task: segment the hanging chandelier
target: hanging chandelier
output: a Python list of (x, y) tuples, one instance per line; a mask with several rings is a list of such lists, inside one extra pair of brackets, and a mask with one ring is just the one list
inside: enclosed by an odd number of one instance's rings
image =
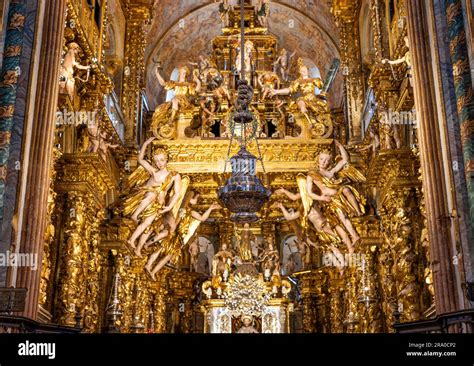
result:
[[(271, 194), (270, 190), (266, 188), (256, 174), (256, 170), (257, 160), (260, 160), (265, 175), (265, 170), (256, 135), (255, 140), (259, 154), (259, 158), (256, 157), (247, 150), (246, 125), (255, 121), (255, 117), (249, 109), (253, 96), (253, 89), (246, 80), (245, 75), (245, 67), (244, 52), (245, 46), (244, 23), (244, 1), (241, 0), (240, 12), (241, 16), (241, 72), (240, 79), (238, 83), (238, 95), (235, 104), (235, 113), (232, 118), (234, 122), (232, 126), (230, 141), (224, 172), (226, 172), (227, 163), (230, 159), (232, 170), (232, 176), (227, 180), (225, 185), (219, 188), (218, 195), (219, 199), (224, 206), (232, 212), (231, 220), (238, 223), (243, 223), (257, 221), (258, 218), (256, 214), (269, 198)], [(238, 153), (229, 159), (230, 151), (235, 134), (237, 130), (241, 130), (240, 143), (240, 149)]]

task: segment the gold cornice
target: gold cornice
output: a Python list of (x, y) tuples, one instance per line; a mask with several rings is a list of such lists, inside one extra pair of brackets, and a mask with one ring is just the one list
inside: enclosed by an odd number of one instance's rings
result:
[[(227, 153), (229, 145), (229, 140), (190, 140), (155, 141), (155, 146), (164, 147), (168, 152), (170, 160), (169, 167), (184, 174), (189, 173), (222, 173), (224, 170), (224, 163), (227, 157)], [(332, 139), (317, 139), (313, 140), (295, 139), (285, 139), (283, 140), (259, 140), (259, 146), (262, 154), (266, 172), (305, 172), (313, 168), (318, 154), (324, 149), (328, 149), (333, 141)], [(249, 146), (249, 151), (258, 157), (258, 151), (254, 141)], [(239, 148), (239, 144), (234, 144), (231, 150), (231, 155), (235, 154)], [(261, 164), (257, 164), (257, 170), (261, 172), (262, 170)], [(227, 172), (230, 172), (230, 166), (227, 166)]]

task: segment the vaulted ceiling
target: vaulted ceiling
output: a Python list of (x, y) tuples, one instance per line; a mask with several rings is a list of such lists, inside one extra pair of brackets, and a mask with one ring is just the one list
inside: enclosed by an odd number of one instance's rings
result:
[[(145, 57), (147, 72), (147, 95), (152, 109), (161, 101), (162, 89), (158, 84), (154, 72), (153, 59), (158, 59), (163, 63), (165, 77), (169, 75), (174, 68), (189, 61), (195, 61), (199, 55), (210, 52), (212, 39), (220, 34), (222, 25), (218, 11), (218, 1), (202, 0), (154, 0), (154, 16), (148, 33)], [(291, 51), (296, 50), (296, 55), (312, 60), (319, 68), (324, 78), (333, 58), (339, 58), (339, 40), (337, 36), (337, 29), (330, 12), (330, 0), (276, 0), (270, 2), (269, 31), (279, 38), (279, 46)], [(330, 100), (333, 106), (339, 106), (342, 96), (342, 77), (339, 75), (331, 91)], [(237, 4), (235, 0), (230, 2)]]

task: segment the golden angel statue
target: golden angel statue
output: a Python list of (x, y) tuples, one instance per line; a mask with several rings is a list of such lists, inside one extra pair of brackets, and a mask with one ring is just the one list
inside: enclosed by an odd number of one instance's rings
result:
[(203, 215), (196, 211), (192, 210), (187, 206), (180, 209), (176, 219), (172, 218), (172, 221), (170, 227), (165, 229), (166, 233), (165, 238), (161, 242), (159, 249), (150, 255), (149, 259), (145, 267), (145, 270), (153, 280), (156, 280), (156, 273), (160, 271), (163, 267), (171, 261), (178, 259), (181, 255), (183, 250), (194, 235), (201, 222), (206, 221), (209, 217), (213, 210), (221, 208), (218, 204), (212, 204)]
[[(140, 242), (144, 243), (151, 234), (152, 228), (159, 227), (165, 214), (173, 209), (180, 195), (182, 187), (181, 176), (177, 173), (167, 169), (168, 156), (165, 150), (161, 149), (156, 149), (153, 158), (153, 164), (144, 159), (146, 148), (156, 138), (152, 137), (144, 143), (139, 153), (138, 160), (140, 167), (131, 174), (129, 178), (128, 183), (131, 188), (137, 186), (124, 201), (124, 207), (123, 214), (132, 218), (138, 225), (128, 240), (128, 244), (133, 250), (137, 249), (135, 245), (136, 240), (140, 237)], [(169, 194), (173, 189), (173, 195)]]
[[(309, 77), (309, 69), (304, 63), (302, 58), (298, 58), (298, 64), (299, 78), (293, 81), (288, 88), (270, 91), (270, 96), (279, 95), (299, 95), (296, 100), (290, 104), (289, 109), (294, 109), (295, 105), (304, 116), (312, 129), (312, 133), (314, 137), (327, 137), (333, 132), (333, 125), (328, 105), (325, 96), (321, 94), (315, 95), (315, 88), (322, 89), (323, 83), (320, 77), (314, 78)], [(313, 119), (310, 118), (310, 111), (313, 115)]]
[(155, 137), (159, 139), (171, 139), (175, 137), (176, 131), (176, 121), (178, 112), (191, 109), (194, 107), (189, 100), (189, 97), (197, 95), (201, 89), (201, 81), (199, 78), (199, 70), (195, 69), (193, 75), (193, 82), (188, 82), (187, 77), (190, 72), (189, 68), (186, 66), (179, 67), (178, 81), (165, 81), (160, 72), (160, 66), (158, 66), (156, 70), (156, 74), (159, 84), (167, 90), (173, 90), (175, 94), (171, 101), (161, 104), (155, 111), (152, 120), (151, 129)]
[[(365, 207), (366, 199), (354, 187), (349, 184), (350, 181), (359, 182), (365, 182), (365, 177), (354, 167), (349, 162), (349, 157), (347, 152), (342, 145), (336, 139), (335, 143), (339, 150), (340, 154), (336, 160), (336, 164), (331, 166), (332, 155), (329, 151), (320, 153), (316, 169), (308, 173), (306, 189), (310, 198), (320, 202), (323, 214), (325, 215), (333, 227), (342, 226), (349, 234), (351, 238), (350, 252), (354, 251), (354, 245), (358, 242), (360, 238), (353, 226), (350, 218), (357, 216), (362, 216), (365, 212)], [(312, 191), (315, 185), (319, 194)]]

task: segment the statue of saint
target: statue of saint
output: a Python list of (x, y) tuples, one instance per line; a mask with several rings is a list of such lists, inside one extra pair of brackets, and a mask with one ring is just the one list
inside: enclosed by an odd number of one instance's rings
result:
[(257, 7), (255, 8), (255, 12), (257, 16), (258, 21), (261, 27), (267, 28), (268, 26), (268, 18), (270, 14), (270, 7), (268, 3), (268, 0), (259, 0), (258, 3)]
[(226, 269), (230, 272), (230, 267), (235, 257), (233, 253), (227, 247), (227, 243), (222, 243), (220, 250), (214, 255), (212, 262), (212, 275), (214, 276), (223, 275)]
[(280, 259), (278, 250), (274, 247), (273, 243), (273, 239), (268, 240), (268, 245), (267, 247), (263, 252), (258, 262), (263, 264), (262, 265), (262, 270), (269, 269), (272, 271), (279, 266), (279, 259)]
[[(313, 135), (317, 137), (329, 135), (332, 130), (332, 121), (328, 105), (325, 96), (321, 94), (315, 95), (315, 88), (322, 89), (323, 83), (320, 77), (314, 78), (309, 77), (309, 70), (300, 57), (298, 61), (299, 78), (293, 81), (288, 88), (270, 91), (270, 95), (298, 95), (296, 101), (290, 104), (289, 109), (293, 108), (295, 103), (300, 112), (304, 115), (309, 125), (312, 129)], [(314, 121), (310, 118), (310, 111), (313, 115)]]
[(196, 237), (191, 243), (188, 249), (189, 254), (191, 259), (190, 264), (190, 271), (192, 271), (197, 272), (197, 268), (198, 258), (200, 251), (200, 249), (198, 241), (198, 237)]
[[(253, 42), (249, 40), (246, 40), (244, 46), (244, 54), (245, 74), (245, 78), (250, 85), (252, 84), (252, 74), (254, 69), (254, 65), (253, 61), (252, 54), (255, 50)], [(237, 53), (234, 66), (236, 72), (240, 75), (242, 67), (242, 63), (241, 54), (242, 51), (240, 45), (240, 38), (238, 38), (238, 43), (235, 43), (237, 48)]]
[(291, 60), (294, 56), (296, 52), (295, 50), (290, 56), (285, 48), (281, 48), (278, 57), (274, 63), (273, 62), (274, 67), (274, 71), (275, 73), (279, 72), (281, 77), (284, 82), (288, 81), (288, 77)]
[(229, 0), (224, 0), (219, 3), (219, 13), (224, 26), (225, 27), (229, 27), (230, 22), (229, 21), (229, 14), (232, 9), (232, 7), (229, 3)]
[(252, 262), (253, 258), (252, 251), (252, 243), (255, 243), (256, 238), (252, 232), (248, 223), (244, 223), (244, 228), (239, 232), (235, 227), (235, 235), (237, 239), (238, 243), (239, 252), (240, 258), (242, 262)]
[(411, 54), (409, 50), (409, 40), (407, 36), (404, 37), (404, 42), (407, 49), (406, 53), (400, 58), (395, 60), (383, 59), (382, 62), (384, 64), (388, 63), (390, 65), (396, 65), (404, 63), (406, 64), (406, 73), (405, 77), (409, 78), (410, 82), (410, 85), (413, 86), (412, 83), (412, 76), (410, 72), (411, 72), (412, 66)]
[(246, 334), (258, 333), (258, 332), (253, 326), (253, 316), (249, 315), (242, 315), (241, 319), (243, 324), (241, 328), (239, 329), (237, 333), (248, 333)]
[(155, 137), (159, 139), (170, 139), (175, 137), (176, 129), (175, 123), (179, 111), (192, 109), (193, 105), (189, 100), (190, 97), (199, 93), (201, 89), (201, 81), (199, 78), (199, 69), (194, 70), (193, 77), (193, 82), (187, 82), (187, 76), (190, 72), (189, 68), (186, 66), (179, 67), (178, 81), (165, 81), (160, 72), (160, 68), (159, 64), (156, 70), (156, 74), (159, 84), (167, 90), (173, 90), (175, 94), (171, 101), (161, 104), (154, 112), (151, 125), (151, 129)]

